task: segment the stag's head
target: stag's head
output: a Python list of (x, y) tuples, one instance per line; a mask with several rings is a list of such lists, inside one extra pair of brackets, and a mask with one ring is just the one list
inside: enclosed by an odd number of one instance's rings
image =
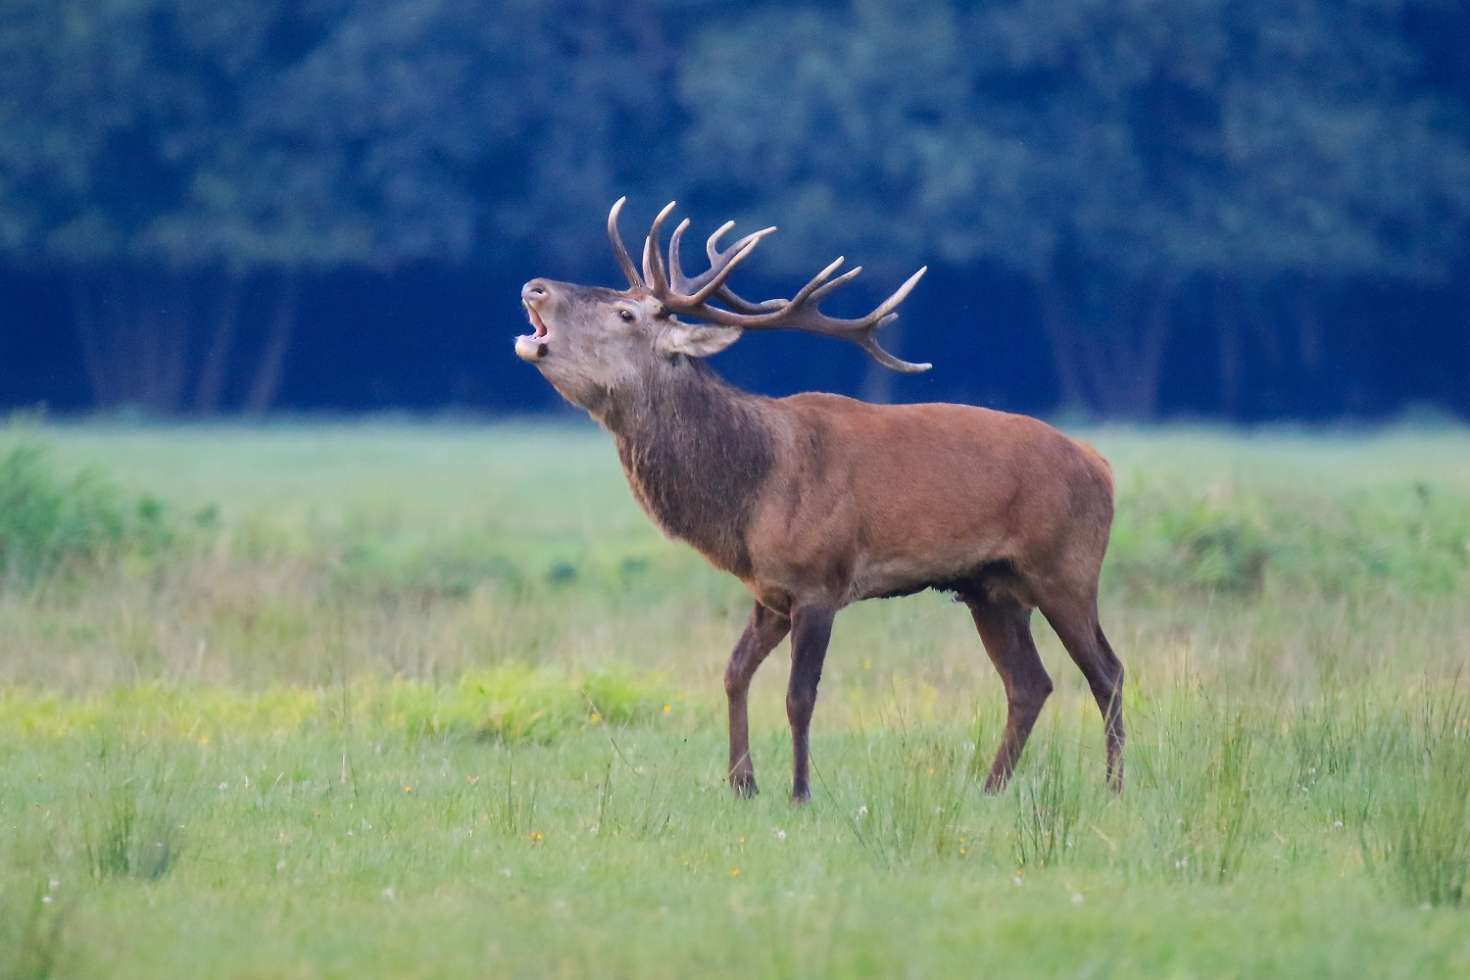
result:
[(521, 297), (533, 330), (515, 340), (516, 355), (535, 365), (570, 402), (593, 409), (611, 392), (643, 382), (661, 370), (677, 370), (687, 359), (707, 357), (731, 345), (746, 331), (787, 328), (832, 336), (858, 344), (883, 366), (905, 373), (924, 371), (932, 365), (904, 362), (879, 347), (875, 332), (896, 318), (895, 310), (927, 270), (922, 268), (869, 314), (855, 319), (833, 318), (818, 310), (823, 298), (861, 273), (859, 266), (835, 276), (845, 259), (838, 257), (790, 298), (752, 302), (741, 298), (727, 283), (732, 273), (775, 227), (760, 229), (721, 249), (718, 242), (735, 224), (727, 221), (705, 243), (710, 268), (694, 276), (685, 275), (680, 262), (680, 243), (690, 221), (680, 221), (669, 240), (667, 260), (662, 254), (661, 229), (675, 205), (671, 201), (655, 219), (644, 242), (641, 272), (633, 263), (617, 226), (624, 199), (618, 200), (609, 212), (608, 231), (614, 254), (629, 284), (626, 290), (584, 286), (537, 278), (524, 285)]

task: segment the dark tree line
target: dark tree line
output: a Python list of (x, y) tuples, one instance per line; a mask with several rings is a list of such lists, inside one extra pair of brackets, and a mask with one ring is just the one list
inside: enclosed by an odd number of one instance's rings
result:
[[(1470, 11), (1452, 0), (1001, 0), (979, 3), (716, 4), (705, 0), (512, 0), (491, 4), (466, 0), (109, 0), (85, 4), (0, 0), (0, 284), (47, 301), (6, 302), (0, 332), (43, 331), (75, 352), (94, 406), (206, 413), (293, 404), (313, 369), (303, 354), (334, 329), (332, 293), (345, 275), (420, 283), (438, 276), (509, 283), (539, 270), (612, 282), (599, 224), (611, 199), (629, 193), (639, 220), (674, 196), (707, 228), (730, 216), (783, 226), (750, 272), (774, 293), (844, 251), (867, 266), (874, 291), (927, 261), (940, 290), (916, 297), (909, 322), (993, 322), (983, 295), (952, 299), (988, 283), (1014, 330), (1034, 331), (1050, 373), (1028, 403), (1145, 418), (1168, 411), (1180, 369), (1212, 393), (1197, 404), (1232, 417), (1272, 410), (1256, 393), (1407, 327), (1381, 310), (1410, 304), (1425, 313), (1396, 341), (1470, 372), (1465, 276), (1470, 267)], [(27, 366), (0, 338), (0, 391)], [(794, 383), (832, 383), (818, 364)], [(889, 379), (872, 376), (867, 388), (882, 397)], [(960, 345), (983, 371), (984, 350)], [(1451, 382), (1434, 396), (1457, 407)]]

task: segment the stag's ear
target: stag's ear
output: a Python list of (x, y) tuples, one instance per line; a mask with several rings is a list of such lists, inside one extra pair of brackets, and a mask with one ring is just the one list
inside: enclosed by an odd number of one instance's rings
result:
[(742, 330), (738, 328), (694, 325), (673, 321), (663, 327), (656, 338), (655, 347), (663, 355), (683, 354), (692, 357), (706, 357), (722, 351), (741, 337)]

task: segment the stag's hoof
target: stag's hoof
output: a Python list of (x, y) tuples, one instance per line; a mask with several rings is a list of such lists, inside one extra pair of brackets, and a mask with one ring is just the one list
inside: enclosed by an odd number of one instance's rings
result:
[(758, 794), (758, 787), (753, 773), (737, 773), (731, 775), (729, 780), (732, 791), (736, 797), (744, 799), (752, 798)]

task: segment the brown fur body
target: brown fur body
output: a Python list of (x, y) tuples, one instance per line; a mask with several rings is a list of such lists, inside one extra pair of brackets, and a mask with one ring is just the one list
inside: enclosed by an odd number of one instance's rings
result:
[(1111, 470), (1098, 453), (1034, 418), (955, 404), (876, 405), (830, 394), (808, 393), (777, 400), (738, 392), (690, 361), (667, 390), (640, 393), (638, 404), (604, 416), (636, 499), (663, 531), (697, 548), (713, 565), (742, 579), (761, 604), (785, 615), (798, 602), (824, 601), (838, 608), (861, 599), (907, 595), (929, 588), (951, 591), (964, 598), (1018, 601), (1033, 608), (1053, 584), (1096, 583), (1105, 551), (1113, 508)]

